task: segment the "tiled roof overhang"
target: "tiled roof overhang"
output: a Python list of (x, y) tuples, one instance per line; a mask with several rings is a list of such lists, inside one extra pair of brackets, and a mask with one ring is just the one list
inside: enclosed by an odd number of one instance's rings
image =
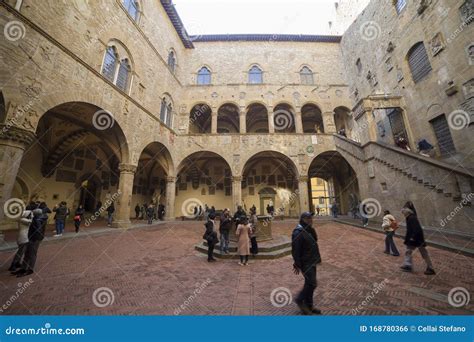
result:
[(341, 41), (341, 36), (320, 35), (286, 34), (213, 34), (211, 35), (203, 35), (197, 36), (192, 40), (195, 42), (222, 42), (249, 41), (257, 41), (261, 42), (265, 41), (274, 42), (272, 41), (289, 42), (315, 42), (338, 43)]
[(162, 5), (164, 8), (168, 16), (185, 47), (190, 49), (194, 48), (194, 46), (188, 35), (180, 17), (179, 16), (172, 1), (173, 0), (160, 0)]

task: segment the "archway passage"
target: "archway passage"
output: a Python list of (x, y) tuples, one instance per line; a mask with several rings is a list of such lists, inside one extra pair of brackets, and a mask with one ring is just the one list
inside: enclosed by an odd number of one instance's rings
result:
[(236, 105), (232, 104), (224, 104), (218, 109), (217, 124), (217, 133), (240, 133), (239, 113), (239, 109)]
[(274, 107), (274, 123), (275, 133), (292, 133), (296, 132), (296, 125), (295, 120), (294, 109), (289, 105), (285, 103), (281, 103)]
[(200, 134), (211, 133), (212, 119), (212, 111), (210, 106), (206, 104), (202, 103), (194, 106), (191, 110), (189, 120), (189, 133)]
[(99, 205), (118, 191), (120, 174), (119, 169), (119, 163), (128, 160), (128, 145), (124, 134), (112, 114), (90, 103), (78, 102), (71, 102), (59, 105), (47, 111), (40, 119), (36, 131), (37, 139), (33, 145), (25, 151), (20, 166), (18, 177), (24, 180), (29, 190), (29, 200), (35, 200), (46, 201), (48, 205), (52, 207), (60, 202), (65, 201), (72, 212), (82, 203), (90, 213), (96, 211)]
[(258, 103), (249, 105), (247, 108), (246, 121), (246, 127), (247, 133), (269, 133), (268, 116), (268, 112), (265, 106)]
[[(166, 188), (167, 184), (167, 177), (173, 173), (173, 164), (170, 152), (164, 145), (158, 142), (153, 142), (145, 147), (140, 156), (134, 179), (133, 185), (131, 207), (131, 215), (136, 218), (139, 217), (144, 218), (144, 212), (148, 205), (153, 205), (155, 212), (155, 218), (159, 219), (163, 219), (162, 214), (162, 210), (166, 210), (167, 198)], [(139, 211), (137, 216), (135, 209), (138, 205)]]
[(302, 120), (303, 130), (304, 133), (324, 133), (324, 125), (321, 111), (316, 105), (310, 104), (305, 104), (301, 109)]
[(308, 175), (310, 186), (310, 201), (312, 205), (312, 210), (315, 210), (319, 207), (321, 215), (330, 215), (332, 206), (336, 201), (338, 208), (338, 212), (344, 214), (349, 214), (353, 210), (358, 209), (358, 201), (360, 200), (358, 182), (356, 173), (340, 153), (335, 151), (328, 151), (320, 154), (313, 159), (308, 171)]
[(244, 207), (248, 210), (253, 206), (255, 206), (259, 215), (267, 215), (267, 205), (273, 206), (274, 211), (277, 215), (294, 217), (298, 215), (299, 208), (298, 195), (297, 197), (298, 182), (297, 178), (298, 174), (293, 161), (286, 156), (278, 152), (268, 151), (258, 153), (250, 158), (245, 164), (242, 175), (242, 200)]
[(218, 213), (225, 208), (232, 208), (232, 179), (231, 168), (224, 158), (213, 152), (204, 151), (194, 153), (185, 158), (180, 164), (177, 169), (175, 217), (193, 217), (195, 208), (201, 207), (203, 211), (206, 205), (211, 208), (213, 205)]

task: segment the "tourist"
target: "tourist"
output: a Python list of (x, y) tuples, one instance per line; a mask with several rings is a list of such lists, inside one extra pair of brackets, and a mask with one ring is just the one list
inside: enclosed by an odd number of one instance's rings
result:
[(249, 222), (251, 226), (251, 236), (250, 234), (251, 247), (250, 251), (253, 257), (254, 256), (255, 257), (258, 253), (257, 232), (258, 218), (256, 214), (256, 210), (253, 210), (253, 207), (250, 212), (250, 218)]
[(147, 216), (148, 224), (152, 224), (153, 223), (154, 209), (153, 205), (151, 204), (150, 204), (147, 209), (146, 214)]
[(250, 210), (255, 212), (256, 214), (257, 209), (255, 205), (253, 204)]
[(209, 213), (210, 210), (208, 206), (206, 205), (208, 204), (205, 204), (204, 211), (204, 219), (207, 223), (208, 219)]
[(113, 219), (113, 215), (115, 211), (115, 209), (114, 202), (111, 202), (111, 203), (107, 208), (106, 210), (108, 214), (107, 225), (110, 226), (111, 226)]
[(63, 233), (65, 228), (65, 222), (69, 214), (70, 213), (66, 202), (62, 201), (59, 205), (57, 205), (53, 208), (53, 212), (55, 212), (56, 213), (54, 218), (55, 222), (56, 233), (53, 237), (58, 237), (62, 236)]
[(312, 226), (312, 222), (313, 218), (311, 212), (305, 212), (301, 214), (299, 223), (292, 233), (292, 254), (294, 262), (294, 272), (297, 276), (301, 272), (305, 279), (303, 288), (297, 297), (295, 301), (304, 315), (321, 314), (321, 311), (313, 306), (313, 296), (317, 285), (316, 274), (316, 265), (322, 262), (319, 250), (317, 234), (315, 230)]
[(406, 139), (405, 138), (400, 136), (400, 137), (397, 138), (395, 143), (398, 147), (408, 151), (410, 151), (410, 148), (408, 143)]
[(237, 210), (234, 214), (234, 216), (233, 218), (236, 225), (237, 227), (239, 223), (240, 225), (240, 219), (247, 216), (245, 211), (243, 210), (242, 206), (239, 205), (237, 208)]
[(136, 217), (134, 218), (139, 219), (140, 213), (140, 207), (138, 203), (137, 203), (134, 210), (135, 210)]
[(205, 232), (203, 236), (203, 238), (207, 241), (208, 245), (208, 262), (214, 262), (217, 260), (213, 257), (213, 253), (215, 246), (219, 241), (217, 236), (217, 232), (215, 230), (215, 216), (216, 215), (213, 214), (209, 215), (208, 220), (205, 224), (206, 231)]
[(158, 207), (158, 220), (162, 221), (164, 217), (164, 213), (165, 211), (164, 206), (163, 204), (159, 204)]
[(201, 205), (199, 205), (198, 210), (198, 220), (201, 220), (203, 217), (203, 209)]
[(242, 266), (248, 266), (248, 258), (250, 254), (250, 241), (251, 227), (246, 216), (240, 216), (239, 223), (236, 230), (236, 236), (238, 239), (238, 255), (240, 256), (240, 260), (238, 264)]
[(18, 248), (10, 266), (8, 270), (14, 272), (24, 267), (24, 258), (28, 243), (28, 233), (29, 227), (33, 219), (33, 209), (37, 208), (37, 205), (32, 201), (24, 210), (18, 223), (18, 229), (17, 242)]
[(232, 219), (230, 216), (230, 210), (227, 208), (225, 208), (222, 213), (220, 219), (220, 225), (219, 229), (220, 235), (220, 249), (221, 253), (229, 254), (229, 236), (232, 225)]
[(28, 231), (28, 239), (29, 241), (26, 248), (23, 266), (21, 269), (13, 273), (18, 277), (26, 276), (34, 273), (34, 269), (36, 262), (38, 249), (41, 242), (44, 238), (45, 234), (45, 230), (47, 222), (47, 214), (52, 212), (47, 206), (45, 202), (41, 202), (38, 208), (33, 210), (33, 218)]
[(147, 203), (143, 203), (142, 207), (141, 208), (141, 218), (142, 220), (146, 220), (147, 218), (147, 213), (148, 205)]
[(320, 208), (319, 204), (317, 205), (316, 206), (316, 215), (319, 216), (320, 214)]
[(362, 221), (363, 227), (367, 227), (369, 222), (369, 215), (367, 211), (367, 207), (365, 203), (361, 203), (363, 204), (360, 207), (360, 213)]
[(394, 256), (398, 256), (400, 255), (393, 238), (396, 230), (398, 229), (398, 224), (394, 216), (389, 213), (391, 212), (385, 209), (382, 223), (382, 227), (386, 235), (385, 242), (385, 249), (384, 254), (391, 254)]
[(407, 201), (403, 207), (403, 208), (407, 208), (411, 210), (414, 214), (415, 215), (417, 216), (417, 212), (414, 205), (412, 201)]
[(80, 228), (81, 223), (83, 219), (83, 216), (85, 212), (83, 205), (79, 205), (77, 209), (75, 211), (74, 221), (75, 227), (75, 232), (78, 233)]
[(267, 204), (266, 209), (268, 215), (272, 215), (269, 213), (271, 213), (270, 204)]
[(336, 218), (338, 217), (338, 206), (336, 201), (333, 203), (331, 208), (333, 217)]
[(404, 244), (405, 242), (406, 248), (405, 259), (404, 263), (401, 267), (402, 270), (406, 272), (412, 272), (412, 255), (414, 250), (418, 248), (425, 262), (427, 267), (424, 273), (426, 275), (432, 275), (436, 274), (433, 267), (429, 254), (426, 248), (426, 243), (424, 239), (423, 229), (420, 224), (416, 215), (413, 210), (407, 207), (402, 208), (402, 213), (406, 219), (406, 234)]
[(97, 218), (100, 218), (101, 216), (102, 206), (102, 202), (99, 200), (97, 203), (95, 210), (95, 216), (96, 214)]

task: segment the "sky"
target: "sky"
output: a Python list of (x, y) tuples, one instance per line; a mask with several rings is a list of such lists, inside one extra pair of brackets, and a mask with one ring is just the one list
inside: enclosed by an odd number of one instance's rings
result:
[(172, 0), (179, 14), (189, 35), (208, 34), (264, 33), (287, 34), (329, 34), (328, 22), (334, 20), (335, 9), (334, 4), (335, 0)]

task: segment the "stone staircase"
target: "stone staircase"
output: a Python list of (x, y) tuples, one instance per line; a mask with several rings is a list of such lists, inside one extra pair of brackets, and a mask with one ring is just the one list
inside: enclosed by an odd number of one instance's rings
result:
[[(250, 256), (250, 258), (264, 260), (275, 259), (283, 257), (291, 254), (291, 241), (289, 237), (285, 236), (280, 236), (268, 241), (258, 243), (259, 253), (254, 257)], [(220, 252), (220, 244), (217, 244), (214, 250), (214, 256), (218, 258), (225, 259), (238, 259), (239, 257), (237, 254), (237, 243), (233, 241), (230, 241), (229, 248), (229, 254), (224, 254)], [(203, 242), (195, 246), (195, 250), (199, 252), (207, 255), (208, 247), (207, 242)]]
[(459, 165), (453, 165), (393, 146), (377, 142), (369, 142), (364, 145), (334, 134), (335, 149), (349, 162), (358, 176), (361, 200), (369, 198), (374, 198), (378, 200), (383, 208), (399, 209), (405, 200), (413, 200), (424, 225), (436, 228), (442, 227), (449, 230), (470, 233), (474, 225), (474, 208), (472, 208), (474, 178), (472, 170)]

